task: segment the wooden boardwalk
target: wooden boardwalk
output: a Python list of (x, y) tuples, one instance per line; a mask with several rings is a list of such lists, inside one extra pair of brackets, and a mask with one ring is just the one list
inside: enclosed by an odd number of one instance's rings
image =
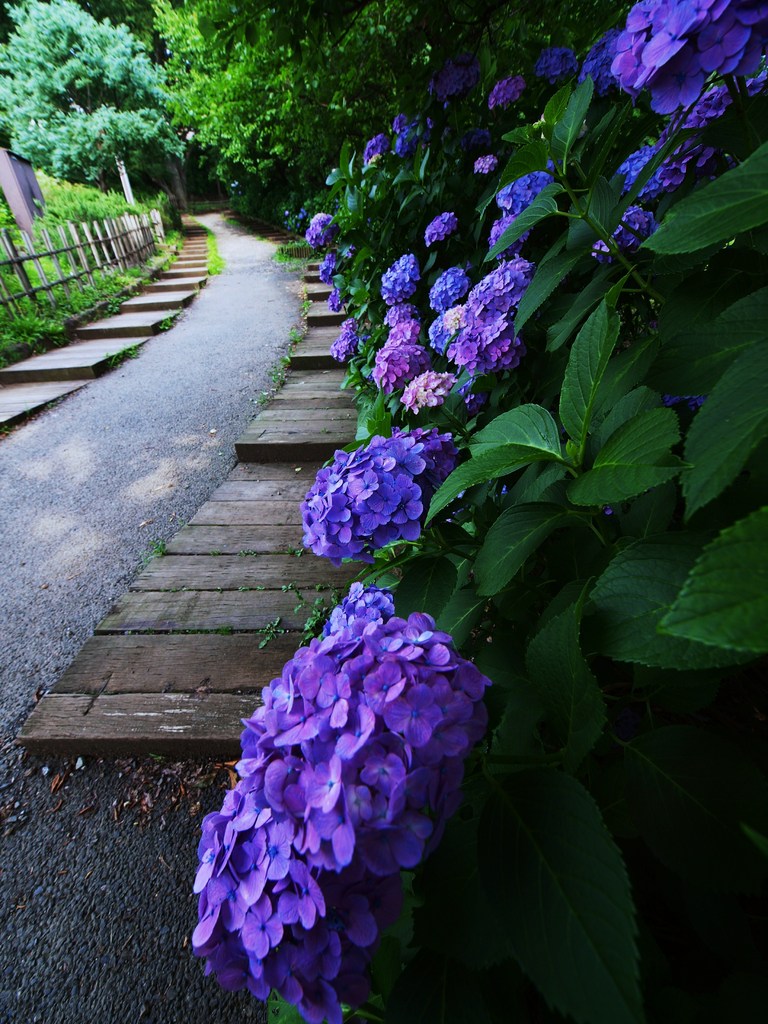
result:
[[(323, 461), (354, 438), (356, 421), (350, 395), (339, 390), (344, 374), (327, 353), (336, 331), (312, 326), (294, 354), (287, 381), (271, 404), (257, 416), (237, 443), (238, 465), (184, 528), (167, 544), (165, 553), (150, 562), (106, 616), (52, 692), (42, 697), (18, 738), (32, 752), (111, 755), (156, 753), (176, 757), (238, 757), (242, 717), (249, 717), (258, 702), (261, 688), (277, 675), (301, 642), (306, 621), (325, 614), (345, 593), (355, 568), (337, 568), (301, 548), (300, 504)], [(318, 292), (313, 305), (326, 307), (324, 293)]]
[(24, 360), (0, 369), (0, 424), (11, 425), (53, 401), (82, 387), (114, 365), (125, 354), (142, 345), (193, 300), (207, 280), (207, 242), (205, 229), (187, 225), (183, 249), (169, 271), (162, 272), (156, 280), (145, 286), (141, 294), (122, 303), (120, 314), (80, 327), (73, 343)]

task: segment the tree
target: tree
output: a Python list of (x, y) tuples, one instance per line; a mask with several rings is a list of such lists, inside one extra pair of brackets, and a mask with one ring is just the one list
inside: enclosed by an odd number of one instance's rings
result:
[(32, 0), (7, 10), (16, 27), (0, 51), (0, 107), (14, 150), (55, 175), (96, 182), (104, 189), (120, 160), (132, 171), (145, 175), (171, 192), (164, 180), (172, 176), (170, 163), (182, 154), (183, 146), (170, 125), (167, 113), (168, 97), (163, 69), (152, 62), (145, 50), (124, 25), (113, 25), (107, 18), (99, 22), (71, 0), (56, 0), (50, 4)]

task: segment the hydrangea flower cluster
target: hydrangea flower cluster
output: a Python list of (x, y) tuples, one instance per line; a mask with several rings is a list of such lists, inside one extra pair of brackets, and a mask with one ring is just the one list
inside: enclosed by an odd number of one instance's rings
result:
[(339, 336), (332, 343), (330, 349), (331, 356), (337, 361), (343, 363), (349, 361), (358, 351), (361, 339), (357, 331), (357, 324), (354, 318), (348, 318), (341, 324)]
[[(634, 184), (638, 176), (657, 151), (657, 146), (645, 145), (628, 156), (618, 169), (617, 174), (624, 177), (624, 184), (622, 188), (622, 194), (626, 194)], [(653, 200), (666, 190), (660, 176), (660, 168), (657, 168), (640, 191), (638, 198), (642, 200)]]
[(479, 61), (470, 53), (463, 53), (451, 60), (447, 60), (445, 64), (437, 74), (432, 77), (427, 90), (435, 95), (439, 102), (445, 102), (453, 98), (460, 98), (467, 95), (479, 81), (480, 75)]
[[(628, 206), (621, 223), (611, 236), (616, 243), (620, 251), (626, 254), (630, 254), (637, 251), (645, 238), (649, 237), (656, 229), (658, 225), (652, 213), (636, 205)], [(599, 240), (592, 246), (592, 256), (602, 263), (613, 263), (613, 257), (604, 241)]]
[(464, 323), (464, 306), (456, 306), (441, 314), (429, 327), (428, 335), (432, 348), (440, 354), (444, 354), (451, 339), (460, 329)]
[(388, 589), (371, 584), (366, 586), (359, 582), (353, 582), (347, 596), (332, 611), (323, 629), (322, 636), (328, 636), (349, 627), (355, 628), (364, 626), (371, 622), (380, 623), (385, 622), (394, 615), (395, 607), (392, 592)]
[(319, 267), (319, 279), (325, 284), (330, 286), (333, 282), (333, 277), (336, 272), (336, 254), (333, 252), (329, 252), (325, 256)]
[(463, 396), (468, 416), (473, 417), (484, 407), (487, 402), (489, 397), (489, 393), (485, 392), (472, 393), (472, 387), (475, 380), (471, 379), (459, 387), (459, 393)]
[[(488, 244), (489, 249), (494, 247), (504, 233), (517, 219), (517, 215), (505, 215), (493, 222), (489, 233)], [(526, 240), (530, 234), (530, 230), (525, 232), (513, 243), (504, 250), (499, 253), (496, 258), (500, 260), (511, 258), (517, 254), (519, 248)]]
[(498, 165), (498, 160), (496, 156), (492, 154), (485, 155), (475, 160), (473, 170), (475, 174), (488, 174), (493, 172)]
[(473, 128), (464, 133), (460, 140), (460, 147), (466, 152), (472, 152), (476, 150), (489, 149), (492, 143), (490, 132), (485, 129)]
[(505, 109), (520, 98), (526, 86), (525, 80), (519, 75), (506, 78), (499, 81), (495, 84), (489, 95), (488, 102), (488, 108), (493, 110), (496, 106)]
[(370, 442), (351, 453), (336, 451), (333, 464), (320, 470), (301, 507), (304, 530), (303, 544), (318, 555), (328, 557), (337, 567), (345, 557), (373, 562), (372, 552), (394, 541), (417, 539), (425, 513), (434, 492), (454, 468), (457, 452), (450, 434), (439, 434), (436, 428), (425, 430), (418, 428), (408, 433), (395, 428), (391, 437), (375, 436)]
[(411, 320), (420, 321), (420, 313), (415, 305), (408, 303), (401, 303), (388, 307), (384, 320), (385, 324), (391, 327), (404, 320)]
[(583, 82), (588, 75), (593, 79), (595, 95), (606, 96), (610, 90), (618, 88), (618, 82), (611, 69), (612, 62), (616, 53), (616, 44), (622, 30), (614, 28), (605, 33), (592, 47), (585, 58), (578, 75), (578, 81)]
[(331, 215), (324, 213), (317, 213), (312, 219), (305, 235), (306, 242), (314, 249), (322, 248), (330, 244), (335, 238), (339, 231), (338, 225), (332, 223), (333, 219)]
[(403, 901), (399, 870), (415, 867), (439, 842), (446, 822), (459, 805), (464, 759), (485, 730), (488, 717), (481, 699), (490, 681), (455, 651), (450, 635), (437, 630), (431, 616), (414, 612), (407, 620), (390, 615), (380, 622), (359, 619), (298, 651), (263, 691), (263, 704), (244, 724), (239, 780), (220, 810), (204, 818), (194, 890), (199, 894), (199, 922), (192, 937), (194, 953), (207, 958), (206, 970), (230, 991), (246, 988), (262, 1001), (273, 988), (309, 1022), (342, 1023), (341, 1002), (358, 1007), (371, 990), (367, 970), (384, 928), (396, 921)]
[(635, 98), (645, 88), (651, 93), (651, 106), (658, 113), (667, 114), (692, 104), (697, 98), (710, 74), (748, 75), (758, 68), (768, 40), (768, 8), (762, 3), (749, 0), (642, 0), (629, 11), (625, 29), (618, 39), (612, 69), (622, 89)]
[(409, 122), (405, 114), (400, 114), (394, 119), (392, 127), (395, 134), (395, 153), (402, 158), (412, 156), (416, 151), (420, 138), (425, 144), (430, 140), (432, 121), (428, 117), (424, 126), (418, 118)]
[(525, 352), (525, 347), (519, 337), (515, 335), (513, 321), (515, 311), (535, 272), (535, 264), (520, 258), (501, 263), (471, 290), (462, 313), (463, 322), (458, 334), (447, 350), (448, 358), (458, 366), (467, 369), (472, 376), (511, 369), (517, 366)]
[(458, 229), (458, 219), (453, 212), (448, 211), (440, 214), (431, 221), (425, 230), (424, 240), (427, 248), (436, 242), (444, 240), (452, 234)]
[(430, 370), (416, 377), (405, 387), (401, 400), (403, 406), (413, 413), (417, 413), (423, 408), (430, 408), (442, 405), (450, 391), (456, 382), (456, 376), (450, 373), (440, 373)]
[(429, 303), (431, 308), (439, 313), (445, 312), (451, 307), (456, 305), (467, 293), (470, 287), (470, 279), (463, 268), (456, 266), (448, 269), (436, 280), (429, 293)]
[(662, 402), (664, 406), (671, 407), (680, 404), (685, 403), (692, 412), (697, 411), (704, 403), (708, 396), (704, 395), (692, 396), (677, 396), (666, 394), (662, 396)]
[(399, 341), (392, 343), (388, 342), (377, 352), (372, 376), (375, 383), (385, 394), (389, 394), (396, 389), (401, 388), (409, 380), (430, 368), (430, 360), (426, 349), (420, 345)]
[(364, 164), (366, 165), (371, 163), (379, 157), (390, 151), (390, 140), (385, 134), (381, 133), (376, 135), (367, 142), (364, 151)]
[(333, 288), (327, 299), (327, 305), (329, 310), (337, 313), (342, 310), (343, 306), (341, 294), (338, 288)]
[(537, 77), (546, 79), (551, 85), (570, 76), (578, 71), (578, 61), (573, 50), (563, 47), (550, 47), (542, 49), (534, 68), (534, 73)]
[(413, 319), (399, 319), (391, 328), (388, 335), (386, 344), (391, 345), (404, 344), (417, 344), (420, 332), (420, 321)]
[(517, 216), (528, 207), (545, 187), (553, 182), (553, 176), (545, 171), (533, 171), (508, 184), (497, 193), (496, 200), (497, 206), (506, 213)]
[(382, 276), (381, 295), (386, 304), (390, 306), (404, 302), (416, 291), (417, 283), (420, 279), (420, 269), (416, 257), (412, 254), (406, 254), (397, 260)]

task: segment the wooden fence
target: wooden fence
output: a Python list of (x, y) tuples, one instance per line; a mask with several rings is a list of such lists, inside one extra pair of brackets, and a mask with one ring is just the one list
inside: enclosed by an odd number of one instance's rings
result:
[(72, 222), (56, 226), (58, 245), (46, 228), (40, 231), (43, 247), (39, 248), (26, 231), (19, 231), (16, 242), (8, 229), (0, 229), (0, 258), (0, 284), (0, 306), (12, 319), (22, 313), (24, 301), (37, 302), (40, 295), (44, 294), (53, 308), (58, 303), (53, 289), (61, 287), (68, 298), (73, 284), (83, 291), (85, 282), (95, 284), (94, 274), (103, 274), (142, 264), (156, 252), (156, 240), (165, 240), (160, 214), (154, 209), (150, 214), (137, 215), (125, 214), (117, 218), (76, 225)]

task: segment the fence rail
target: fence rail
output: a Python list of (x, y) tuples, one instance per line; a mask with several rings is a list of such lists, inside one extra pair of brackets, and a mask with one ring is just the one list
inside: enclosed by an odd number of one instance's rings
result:
[(0, 286), (0, 306), (12, 319), (20, 315), (25, 302), (37, 303), (39, 295), (44, 294), (53, 309), (58, 304), (54, 289), (60, 287), (69, 299), (72, 284), (84, 291), (84, 280), (91, 285), (95, 283), (94, 274), (106, 274), (143, 263), (155, 253), (157, 241), (164, 241), (164, 232), (159, 212), (153, 209), (149, 214), (135, 215), (125, 214), (120, 217), (76, 225), (72, 222), (57, 226), (58, 244), (47, 230), (42, 228), (40, 234), (44, 247), (42, 251), (25, 230), (18, 231), (19, 240), (14, 239), (9, 229), (0, 229), (0, 258)]

